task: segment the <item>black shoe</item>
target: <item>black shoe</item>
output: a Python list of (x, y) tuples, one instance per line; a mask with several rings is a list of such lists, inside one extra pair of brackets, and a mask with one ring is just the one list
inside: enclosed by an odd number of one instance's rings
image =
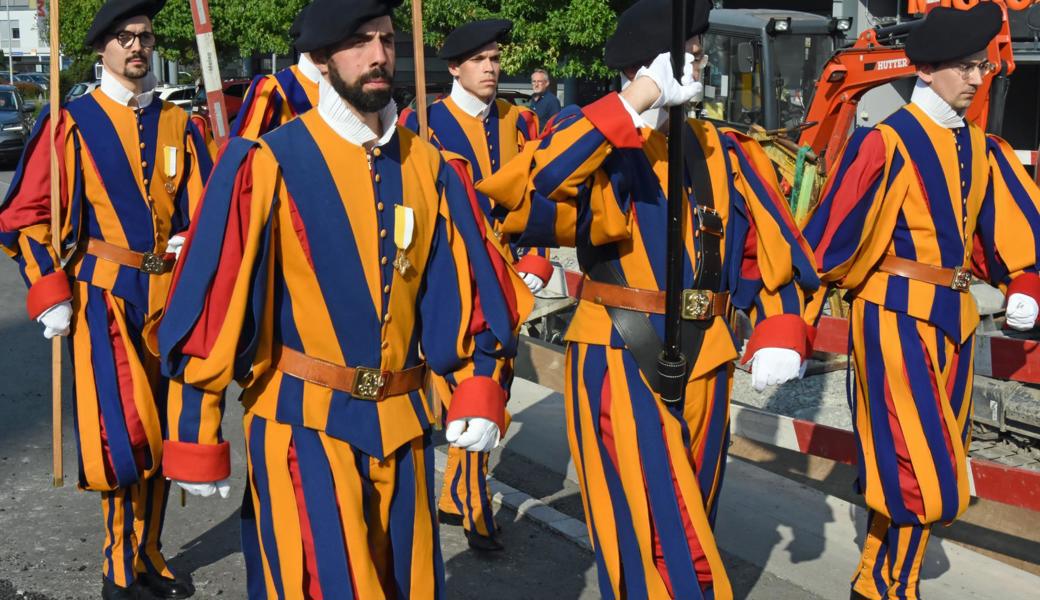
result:
[(181, 599), (190, 598), (195, 592), (194, 588), (186, 582), (175, 578), (169, 578), (152, 574), (147, 572), (138, 574), (138, 580), (154, 597), (162, 599)]
[(101, 595), (102, 600), (136, 600), (139, 598), (138, 593), (138, 589), (136, 582), (127, 587), (120, 587), (112, 581), (107, 578), (103, 578), (103, 583)]
[(495, 537), (484, 536), (478, 533), (470, 531), (465, 531), (470, 548), (482, 552), (497, 552), (505, 550), (503, 544)]
[(463, 523), (463, 519), (462, 515), (451, 513), (438, 509), (438, 519), (439, 523), (444, 525), (461, 526)]

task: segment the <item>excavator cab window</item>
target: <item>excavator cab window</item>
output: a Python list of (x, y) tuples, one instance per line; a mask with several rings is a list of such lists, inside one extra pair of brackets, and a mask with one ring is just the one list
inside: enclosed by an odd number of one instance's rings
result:
[(774, 89), (780, 128), (793, 128), (803, 121), (812, 98), (816, 80), (834, 50), (834, 41), (829, 35), (787, 35), (774, 37), (771, 48), (775, 66)]
[(746, 129), (752, 124), (760, 123), (762, 112), (762, 73), (761, 46), (752, 38), (721, 34), (708, 34), (705, 39), (705, 50), (707, 61), (703, 76), (705, 88), (702, 116), (725, 125)]

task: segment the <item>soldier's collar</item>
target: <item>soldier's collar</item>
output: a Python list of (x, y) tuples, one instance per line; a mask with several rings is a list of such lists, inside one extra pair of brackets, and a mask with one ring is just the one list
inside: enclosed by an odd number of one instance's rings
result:
[(466, 90), (462, 87), (457, 78), (454, 79), (450, 96), (453, 101), (462, 111), (471, 116), (483, 120), (487, 117), (495, 101), (494, 97), (489, 104), (484, 102)]
[(328, 125), (339, 135), (347, 141), (358, 146), (362, 146), (375, 140), (374, 147), (383, 146), (391, 140), (396, 130), (397, 110), (396, 103), (392, 100), (380, 111), (379, 115), (383, 131), (382, 136), (377, 136), (353, 111), (339, 95), (328, 81), (323, 76), (319, 81), (319, 97), (317, 109), (319, 114)]
[(148, 73), (142, 82), (146, 91), (136, 94), (122, 85), (110, 72), (103, 68), (99, 87), (103, 93), (116, 102), (124, 106), (129, 106), (131, 101), (136, 99), (137, 108), (143, 109), (148, 107), (154, 99), (154, 92), (157, 80), (153, 73)]
[(301, 74), (314, 83), (318, 83), (322, 76), (320, 71), (310, 58), (309, 53), (301, 53), (299, 59), (297, 66)]
[(917, 106), (936, 123), (942, 127), (949, 129), (964, 127), (965, 123), (962, 115), (959, 114), (926, 83), (918, 78), (910, 101)]

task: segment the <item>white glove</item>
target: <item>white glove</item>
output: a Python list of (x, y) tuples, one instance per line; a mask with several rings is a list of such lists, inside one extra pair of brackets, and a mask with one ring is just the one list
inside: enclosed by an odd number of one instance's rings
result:
[(171, 253), (175, 255), (175, 259), (179, 259), (182, 248), (185, 242), (185, 238), (180, 235), (175, 235), (169, 239), (165, 252), (169, 255)]
[(1027, 295), (1019, 293), (1014, 293), (1007, 299), (1006, 314), (1006, 323), (1012, 328), (1019, 331), (1027, 331), (1032, 329), (1036, 323), (1037, 318), (1040, 313), (1040, 308), (1035, 300), (1031, 297)]
[(209, 497), (219, 492), (220, 497), (225, 499), (229, 497), (231, 487), (229, 479), (225, 479), (217, 482), (201, 483), (193, 483), (171, 480), (192, 496)]
[(754, 354), (751, 363), (752, 384), (756, 391), (763, 392), (767, 386), (780, 384), (800, 377), (804, 372), (802, 368), (802, 359), (799, 353), (793, 350), (784, 348), (761, 348)]
[(542, 290), (546, 284), (541, 278), (533, 274), (520, 272), (519, 275), (532, 293), (536, 293)]
[(37, 321), (44, 326), (44, 338), (51, 339), (56, 336), (67, 336), (70, 332), (70, 326), (72, 314), (72, 307), (70, 301), (64, 301), (48, 309), (37, 317)]
[(703, 96), (703, 85), (694, 79), (694, 55), (686, 53), (681, 83), (674, 78), (671, 61), (671, 54), (666, 52), (658, 55), (649, 67), (641, 67), (634, 78), (647, 77), (653, 80), (662, 93), (650, 108), (655, 109), (664, 107), (679, 106)]
[(447, 441), (454, 446), (473, 452), (489, 452), (498, 445), (500, 438), (500, 432), (497, 424), (487, 419), (479, 418), (471, 418), (457, 419), (448, 423), (445, 433)]

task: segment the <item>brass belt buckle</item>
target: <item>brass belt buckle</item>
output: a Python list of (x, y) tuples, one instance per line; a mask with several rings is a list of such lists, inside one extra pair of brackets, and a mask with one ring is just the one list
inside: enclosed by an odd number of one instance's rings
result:
[(152, 253), (144, 253), (141, 264), (140, 271), (141, 271), (147, 274), (160, 274), (164, 273), (166, 266), (165, 256)]
[(694, 289), (683, 289), (681, 319), (697, 321), (708, 319), (711, 306), (712, 295), (710, 291)]
[(961, 292), (969, 291), (972, 278), (971, 271), (962, 267), (954, 268), (954, 275), (951, 282), (950, 287), (954, 290)]
[(355, 372), (353, 387), (351, 393), (354, 397), (365, 400), (374, 401), (379, 399), (386, 381), (382, 371), (378, 369), (359, 367), (354, 370)]

